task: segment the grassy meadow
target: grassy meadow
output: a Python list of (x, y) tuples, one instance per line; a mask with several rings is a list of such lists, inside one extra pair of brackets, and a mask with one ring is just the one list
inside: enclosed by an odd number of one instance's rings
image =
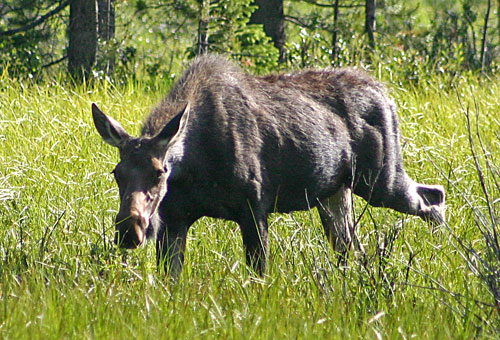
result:
[(259, 279), (245, 266), (240, 232), (234, 223), (206, 218), (200, 220), (190, 229), (185, 266), (178, 283), (174, 284), (156, 272), (153, 242), (136, 251), (120, 252), (113, 245), (113, 220), (119, 205), (118, 190), (110, 173), (118, 158), (117, 151), (102, 142), (91, 121), (90, 104), (94, 102), (131, 132), (138, 133), (143, 118), (168, 89), (167, 85), (152, 87), (133, 82), (118, 87), (106, 82), (77, 87), (56, 80), (30, 84), (0, 76), (0, 339), (345, 339), (498, 339), (500, 332), (500, 251), (494, 246), (500, 215), (500, 118), (500, 82), (496, 79), (479, 81), (477, 77), (423, 80), (417, 85), (398, 85), (399, 79), (387, 82), (399, 106), (405, 164), (410, 175), (422, 183), (441, 183), (447, 190), (447, 225), (432, 228), (419, 219), (383, 209), (366, 208), (362, 199), (356, 199), (356, 216), (359, 220), (359, 238), (364, 250), (353, 252), (343, 265), (325, 240), (317, 211), (296, 212), (292, 215), (274, 214), (270, 221), (270, 262), (267, 276)]

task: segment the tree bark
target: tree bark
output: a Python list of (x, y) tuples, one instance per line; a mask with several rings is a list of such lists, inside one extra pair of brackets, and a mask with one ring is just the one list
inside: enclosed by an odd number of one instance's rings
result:
[(374, 50), (375, 48), (375, 39), (374, 34), (376, 27), (376, 0), (366, 0), (365, 5), (365, 30), (368, 36), (370, 49)]
[(115, 14), (113, 4), (113, 0), (97, 0), (98, 12), (98, 37), (104, 41), (108, 41), (114, 37), (115, 29)]
[(103, 50), (100, 58), (104, 59), (100, 61), (100, 67), (104, 69), (108, 75), (113, 73), (114, 66), (115, 64), (114, 51), (109, 49), (109, 44), (106, 43), (112, 39), (113, 39), (115, 32), (115, 14), (113, 4), (113, 0), (97, 0), (97, 30), (98, 36), (103, 46)]
[(499, 35), (499, 40), (500, 38), (500, 0), (498, 0), (497, 13), (497, 32)]
[(486, 56), (487, 48), (487, 34), (488, 28), (489, 18), (491, 7), (491, 0), (488, 0), (488, 4), (487, 9), (485, 16), (484, 22), (483, 33), (481, 51), (481, 72), (484, 73), (485, 69)]
[(334, 15), (332, 41), (332, 51), (330, 56), (330, 60), (333, 66), (335, 64), (337, 57), (337, 50), (338, 30), (338, 25), (337, 27), (338, 21), (339, 1), (340, 0), (335, 0), (334, 5)]
[(250, 19), (250, 24), (262, 24), (266, 35), (272, 39), (275, 46), (279, 51), (279, 58), (278, 62), (282, 63), (286, 61), (286, 52), (285, 45), (286, 41), (285, 22), (283, 4), (283, 0), (255, 0), (255, 3), (258, 7), (252, 15)]
[(69, 34), (68, 57), (68, 70), (75, 80), (88, 79), (90, 75), (96, 59), (97, 41), (97, 21), (96, 0), (73, 0), (70, 4), (70, 14), (68, 36)]
[(198, 56), (204, 54), (208, 52), (209, 43), (208, 42), (209, 32), (210, 10), (210, 0), (198, 0), (200, 4), (200, 14), (198, 26), (197, 52)]

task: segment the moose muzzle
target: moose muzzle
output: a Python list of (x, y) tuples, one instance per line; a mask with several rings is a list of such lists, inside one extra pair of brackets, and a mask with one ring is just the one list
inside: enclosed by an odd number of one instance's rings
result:
[(145, 211), (145, 195), (141, 193), (135, 193), (131, 195), (131, 201), (128, 209), (123, 209), (123, 201), (122, 206), (116, 218), (116, 223), (115, 244), (122, 248), (133, 249), (138, 247), (144, 242), (147, 228), (149, 223), (149, 219)]

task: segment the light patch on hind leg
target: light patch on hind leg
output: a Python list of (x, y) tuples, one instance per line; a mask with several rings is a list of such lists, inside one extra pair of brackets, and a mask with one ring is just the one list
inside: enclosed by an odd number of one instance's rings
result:
[(319, 202), (318, 209), (326, 235), (335, 250), (339, 252), (344, 252), (352, 248), (352, 243), (354, 239), (354, 227), (352, 215), (352, 200), (351, 189), (346, 186), (342, 186), (338, 192), (332, 196)]

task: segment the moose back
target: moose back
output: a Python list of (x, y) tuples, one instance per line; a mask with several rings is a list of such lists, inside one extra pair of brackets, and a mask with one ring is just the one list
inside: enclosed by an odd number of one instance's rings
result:
[(264, 274), (268, 244), (268, 215), (272, 212), (287, 212), (317, 207), (327, 236), (336, 250), (345, 252), (352, 243), (354, 231), (351, 209), (351, 192), (365, 199), (370, 205), (389, 208), (439, 223), (444, 220), (444, 189), (438, 185), (423, 185), (412, 180), (405, 172), (401, 154), (399, 129), (395, 105), (382, 85), (364, 72), (352, 68), (311, 70), (257, 77), (243, 72), (239, 67), (220, 56), (206, 55), (194, 60), (183, 76), (145, 121), (140, 137), (132, 137), (116, 121), (102, 113), (96, 105), (92, 105), (94, 124), (105, 142), (119, 149), (120, 160), (113, 172), (119, 187), (121, 202), (116, 219), (115, 243), (124, 248), (135, 248), (151, 237), (156, 237), (158, 263), (164, 263), (166, 271), (175, 276), (181, 271), (188, 229), (199, 217), (208, 216), (235, 221), (240, 226), (248, 264), (259, 274)]

